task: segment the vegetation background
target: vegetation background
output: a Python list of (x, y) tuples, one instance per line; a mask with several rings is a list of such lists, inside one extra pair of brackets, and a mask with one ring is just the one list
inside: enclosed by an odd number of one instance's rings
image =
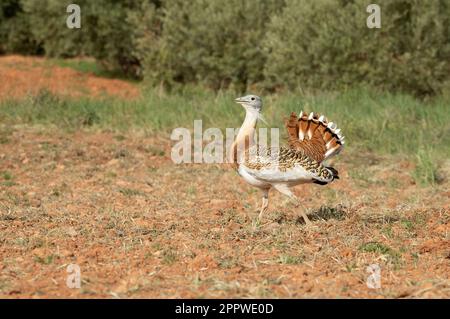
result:
[(357, 84), (409, 93), (419, 96), (442, 93), (449, 94), (450, 86), (450, 0), (398, 0), (382, 1), (382, 29), (370, 29), (366, 28), (367, 0), (287, 0), (247, 1), (195, 0), (187, 2), (182, 0), (124, 0), (77, 1), (82, 9), (82, 29), (74, 30), (65, 27), (67, 15), (63, 14), (70, 0), (3, 0), (0, 5), (0, 52), (15, 52), (65, 58), (83, 55), (94, 56), (109, 69), (159, 85), (172, 86), (200, 83), (214, 89), (235, 88), (242, 91), (255, 86), (269, 90), (288, 89), (343, 89)]
[[(366, 25), (368, 0), (190, 0), (77, 0), (81, 8), (81, 29), (66, 28), (68, 0), (0, 0), (0, 256), (0, 296), (51, 297), (351, 297), (450, 297), (450, 178), (450, 0), (380, 0), (382, 29), (369, 29)], [(263, 113), (270, 127), (283, 127), (283, 119), (293, 111), (320, 112), (339, 125), (346, 138), (346, 150), (334, 160), (342, 179), (324, 188), (309, 184), (296, 188), (317, 228), (305, 229), (279, 194), (271, 193), (271, 207), (263, 224), (254, 220), (260, 194), (240, 180), (236, 172), (220, 165), (174, 165), (170, 157), (171, 148), (170, 133), (176, 127), (192, 128), (194, 119), (203, 119), (203, 127), (240, 127), (244, 111), (232, 101), (245, 92), (264, 96)], [(75, 290), (65, 287), (65, 264), (78, 263), (82, 269), (82, 290)], [(382, 290), (371, 290), (366, 287), (366, 266), (373, 263), (382, 265)]]

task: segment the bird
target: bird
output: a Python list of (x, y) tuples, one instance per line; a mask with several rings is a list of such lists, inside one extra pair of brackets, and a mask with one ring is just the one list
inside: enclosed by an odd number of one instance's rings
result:
[[(230, 148), (230, 160), (236, 168), (239, 175), (249, 184), (261, 190), (262, 194), (262, 202), (258, 217), (260, 221), (269, 204), (269, 191), (273, 188), (285, 195), (298, 206), (304, 206), (290, 188), (300, 184), (311, 183), (326, 185), (339, 178), (338, 171), (330, 166), (326, 166), (325, 161), (331, 157), (341, 152), (345, 143), (345, 138), (335, 123), (328, 121), (325, 116), (312, 112), (308, 114), (301, 111), (298, 116), (295, 112), (291, 113), (285, 124), (288, 135), (288, 145), (279, 147), (266, 147), (255, 142), (255, 131), (258, 120), (264, 121), (262, 114), (263, 103), (261, 97), (252, 94), (234, 99), (239, 104), (244, 108), (246, 113), (245, 118)], [(312, 225), (303, 208), (300, 213), (304, 220), (306, 225)]]

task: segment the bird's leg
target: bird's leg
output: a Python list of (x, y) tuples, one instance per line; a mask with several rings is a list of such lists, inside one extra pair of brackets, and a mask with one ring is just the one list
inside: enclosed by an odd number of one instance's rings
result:
[(262, 204), (258, 218), (260, 220), (261, 220), (264, 213), (267, 210), (269, 201), (268, 198), (269, 189), (263, 189)]
[(289, 187), (283, 184), (274, 185), (274, 187), (281, 193), (289, 197), (290, 200), (293, 201), (296, 206), (296, 207), (301, 206), (303, 210), (300, 210), (300, 214), (301, 214), (307, 226), (308, 225), (312, 225), (311, 221), (310, 221), (305, 212), (306, 210), (305, 208), (300, 201), (295, 195), (289, 188)]

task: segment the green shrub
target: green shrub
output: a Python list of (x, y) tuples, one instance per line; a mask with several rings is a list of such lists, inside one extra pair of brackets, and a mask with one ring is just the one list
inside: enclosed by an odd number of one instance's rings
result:
[(416, 0), (393, 0), (381, 4), (381, 29), (370, 29), (366, 27), (366, 20), (369, 15), (366, 11), (367, 1), (359, 0), (344, 1), (320, 0), (316, 1), (298, 0), (288, 0), (284, 10), (271, 21), (264, 43), (268, 57), (265, 67), (266, 84), (271, 87), (287, 87), (293, 89), (308, 87), (332, 89), (341, 89), (347, 86), (361, 83), (399, 91), (407, 91), (419, 95), (439, 93), (450, 79), (450, 3), (445, 0), (422, 1)]
[(43, 0), (39, 1), (31, 0), (21, 0), (21, 5), (26, 15), (32, 35), (42, 47), (47, 56), (68, 58), (86, 54), (85, 48), (88, 37), (88, 28), (84, 24), (84, 10), (87, 0), (76, 1), (82, 9), (82, 29), (69, 29), (66, 25), (66, 20), (68, 16), (66, 9), (67, 5), (74, 2), (68, 0), (64, 1), (58, 0)]
[(118, 1), (106, 0), (88, 2), (85, 25), (88, 29), (89, 38), (87, 42), (89, 54), (102, 62), (106, 69), (111, 70), (119, 70), (125, 75), (135, 77), (141, 77), (141, 65), (137, 53), (136, 47), (137, 33), (139, 29), (139, 24), (143, 22), (141, 21), (128, 18), (134, 14), (140, 13), (142, 8), (153, 7), (153, 1), (149, 0), (145, 1), (131, 0)]
[[(158, 40), (161, 33), (162, 27), (160, 16), (160, 5), (158, 1), (146, 2), (144, 1), (133, 10), (128, 10), (126, 20), (128, 25), (132, 26), (133, 37), (130, 44), (132, 48), (131, 52), (137, 62), (138, 60), (139, 68), (137, 73), (142, 79), (143, 75), (143, 66), (146, 60), (148, 61), (153, 59), (157, 51)], [(154, 65), (153, 68), (162, 68), (158, 65)]]
[[(144, 58), (144, 71), (146, 78), (155, 83), (163, 82), (169, 85), (176, 83), (201, 83), (216, 89), (228, 87), (232, 84), (242, 89), (251, 84), (261, 81), (263, 77), (263, 67), (265, 63), (265, 56), (260, 46), (265, 33), (265, 27), (270, 18), (271, 14), (283, 5), (277, 0), (273, 0), (261, 2), (256, 0), (242, 1), (238, 0), (222, 1), (198, 0), (191, 1), (175, 0), (169, 0), (164, 3), (161, 13), (160, 23), (163, 27), (155, 32), (147, 32), (148, 42), (140, 41), (141, 50), (148, 53)], [(153, 30), (155, 24), (151, 22), (149, 30)]]
[(65, 58), (86, 55), (92, 56), (98, 59), (107, 70), (117, 70), (126, 75), (137, 77), (141, 75), (140, 61), (137, 56), (136, 42), (142, 21), (134, 17), (144, 17), (142, 9), (153, 8), (158, 1), (154, 0), (141, 1), (135, 0), (118, 1), (112, 0), (100, 0), (94, 1), (80, 0), (76, 2), (81, 7), (81, 29), (70, 29), (65, 25), (68, 14), (65, 8), (74, 1), (66, 0), (9, 0), (1, 5), (1, 15), (9, 14), (10, 18), (0, 24), (0, 37), (6, 45), (0, 47), (6, 52), (16, 52), (32, 54), (44, 53), (48, 56)]
[(31, 31), (30, 22), (27, 15), (23, 10), (19, 0), (2, 0), (0, 3), (0, 53), (11, 52), (26, 54), (34, 54), (41, 53), (42, 49), (33, 35)]

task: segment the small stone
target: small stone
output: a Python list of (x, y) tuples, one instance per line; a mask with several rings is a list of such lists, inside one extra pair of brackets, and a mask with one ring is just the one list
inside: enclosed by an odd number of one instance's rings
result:
[(115, 165), (119, 163), (119, 160), (117, 159), (113, 159), (109, 161), (106, 163), (107, 166), (111, 166)]
[(78, 235), (78, 232), (72, 227), (68, 227), (65, 232), (66, 232), (66, 234), (73, 237)]

